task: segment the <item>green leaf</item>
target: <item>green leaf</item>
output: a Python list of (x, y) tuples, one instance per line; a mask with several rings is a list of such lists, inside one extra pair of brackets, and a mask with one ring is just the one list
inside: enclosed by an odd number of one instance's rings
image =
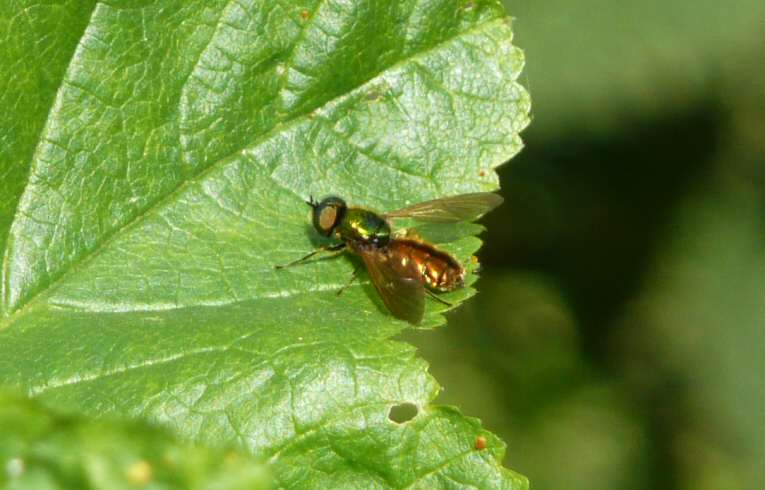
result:
[[(280, 271), (272, 269), (317, 247), (304, 198), (339, 193), (352, 203), (384, 210), (439, 196), (497, 188), (496, 167), (521, 149), (518, 132), (528, 124), (529, 97), (516, 80), (524, 63), (522, 53), (511, 44), (511, 26), (498, 1), (416, 1), (193, 2), (165, 1), (113, 4), (14, 5), (0, 23), (4, 37), (13, 37), (15, 50), (1, 68), (4, 87), (0, 139), (9, 141), (13, 156), (0, 162), (12, 185), (1, 187), (0, 236), (4, 237), (0, 334), (0, 382), (17, 386), (49, 404), (96, 415), (117, 414), (154, 420), (191, 439), (242, 446), (270, 461), (280, 486), (427, 487), (460, 484), (523, 489), (526, 480), (499, 465), (505, 445), (455, 410), (430, 404), (439, 389), (409, 345), (388, 340), (408, 325), (391, 318), (365, 278), (337, 298), (356, 262), (347, 256)], [(480, 245), (473, 226), (455, 228), (458, 239), (445, 247), (465, 262)], [(389, 409), (404, 402), (417, 406), (417, 417), (399, 424), (389, 420)], [(45, 21), (76, 17), (65, 33), (46, 29)], [(438, 304), (430, 304), (423, 325), (443, 323)], [(465, 289), (446, 296), (456, 304), (473, 293)], [(46, 56), (24, 54), (49, 44), (56, 47)], [(33, 80), (48, 91), (35, 100)], [(485, 450), (474, 449), (479, 435), (488, 441)]]
[(112, 489), (144, 488), (169, 489), (252, 489), (269, 488), (268, 477), (263, 465), (256, 463), (249, 457), (231, 451), (215, 450), (178, 443), (164, 432), (138, 423), (122, 424), (111, 422), (93, 422), (49, 412), (38, 404), (0, 390), (0, 425), (3, 429), (3, 436), (0, 440), (0, 459), (4, 466), (0, 476), (2, 488), (35, 490), (65, 488)]

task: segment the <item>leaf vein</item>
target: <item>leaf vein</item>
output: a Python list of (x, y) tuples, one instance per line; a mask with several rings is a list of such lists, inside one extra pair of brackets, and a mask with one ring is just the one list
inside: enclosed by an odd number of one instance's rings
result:
[[(0, 331), (13, 324), (16, 319), (30, 310), (35, 302), (45, 293), (49, 294), (62, 284), (65, 278), (74, 270), (79, 270), (96, 257), (114, 241), (121, 232), (125, 232), (132, 229), (138, 225), (152, 213), (175, 201), (177, 196), (183, 193), (186, 188), (197, 182), (202, 181), (219, 168), (242, 154), (246, 149), (260, 145), (276, 134), (302, 122), (311, 114), (316, 114), (319, 110), (329, 108), (340, 100), (349, 96), (386, 72), (394, 70), (408, 62), (418, 59), (454, 41), (458, 38), (486, 30), (503, 23), (503, 19), (493, 19), (460, 32), (453, 36), (423, 50), (408, 56), (384, 68), (377, 74), (355, 88), (337, 96), (318, 107), (295, 115), (286, 121), (275, 126), (243, 148), (237, 150), (228, 155), (217, 160), (196, 174), (181, 182), (164, 196), (150, 203), (147, 207), (126, 223), (104, 234), (103, 240), (98, 246), (73, 262), (44, 288), (39, 289), (26, 299), (25, 304), (19, 307), (0, 324)], [(281, 186), (294, 193), (294, 190)]]
[[(47, 136), (51, 118), (54, 113), (54, 109), (60, 104), (61, 92), (65, 85), (66, 75), (76, 58), (81, 44), (96, 12), (99, 2), (94, 2), (91, 10), (88, 15), (88, 20), (85, 24), (82, 32), (77, 40), (75, 48), (61, 73), (61, 78), (43, 123), (36, 139), (39, 143), (32, 149), (29, 159), (30, 163), (27, 175), (27, 180), (33, 173), (33, 165), (36, 156), (40, 150), (41, 144), (49, 140)], [(1, 289), (0, 313), (2, 313), (5, 307), (9, 304), (11, 284), (9, 274), (10, 246), (11, 240), (8, 240), (3, 251), (2, 267), (0, 269), (0, 279)], [(16, 205), (11, 223), (16, 223), (21, 208), (19, 199)], [(0, 321), (0, 331), (4, 326)]]
[(331, 123), (332, 121), (321, 116), (316, 119), (321, 121), (331, 131), (333, 135), (353, 148), (358, 153), (383, 166), (400, 174), (416, 178), (420, 180), (424, 180), (431, 185), (433, 184), (427, 175), (418, 174), (395, 166), (370, 152), (351, 140), (349, 136), (338, 131)]

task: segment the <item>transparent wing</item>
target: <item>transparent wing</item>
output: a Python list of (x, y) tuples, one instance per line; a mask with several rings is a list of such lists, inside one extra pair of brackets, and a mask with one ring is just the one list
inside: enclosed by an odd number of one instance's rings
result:
[(389, 218), (402, 218), (406, 217), (428, 222), (445, 223), (465, 221), (471, 221), (500, 205), (503, 201), (502, 197), (494, 193), (470, 193), (442, 198), (423, 202), (390, 212), (384, 215)]
[(419, 276), (419, 272), (413, 265), (411, 261), (405, 264), (395, 255), (387, 251), (375, 250), (361, 253), (364, 262), (372, 282), (377, 290), (386, 306), (394, 316), (413, 324), (419, 324), (423, 316), (425, 290)]

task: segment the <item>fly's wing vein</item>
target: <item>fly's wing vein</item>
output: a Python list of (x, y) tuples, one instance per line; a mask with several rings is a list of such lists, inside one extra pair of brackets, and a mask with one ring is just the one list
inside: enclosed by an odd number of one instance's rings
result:
[(419, 203), (397, 210), (386, 213), (386, 218), (412, 218), (422, 221), (441, 223), (447, 223), (473, 220), (499, 206), (503, 201), (502, 197), (494, 193), (470, 193), (436, 199)]

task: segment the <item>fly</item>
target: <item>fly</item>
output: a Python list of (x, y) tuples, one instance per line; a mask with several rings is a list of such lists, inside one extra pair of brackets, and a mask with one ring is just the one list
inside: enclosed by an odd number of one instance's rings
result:
[[(348, 251), (361, 257), (372, 282), (389, 311), (396, 317), (414, 324), (421, 323), (424, 311), (424, 300), (426, 293), (445, 304), (435, 293), (452, 291), (464, 286), (465, 269), (452, 255), (423, 240), (409, 237), (399, 237), (392, 232), (391, 220), (395, 218), (410, 218), (424, 222), (443, 223), (453, 223), (473, 220), (500, 205), (504, 201), (499, 195), (492, 193), (470, 193), (427, 201), (382, 214), (361, 207), (349, 207), (343, 199), (335, 196), (327, 197), (320, 201), (310, 200), (306, 203), (311, 206), (313, 226), (321, 235), (337, 239), (339, 243), (322, 247), (289, 264), (275, 266), (280, 269), (299, 264), (322, 252), (337, 253)], [(355, 278), (356, 270), (350, 280)]]

